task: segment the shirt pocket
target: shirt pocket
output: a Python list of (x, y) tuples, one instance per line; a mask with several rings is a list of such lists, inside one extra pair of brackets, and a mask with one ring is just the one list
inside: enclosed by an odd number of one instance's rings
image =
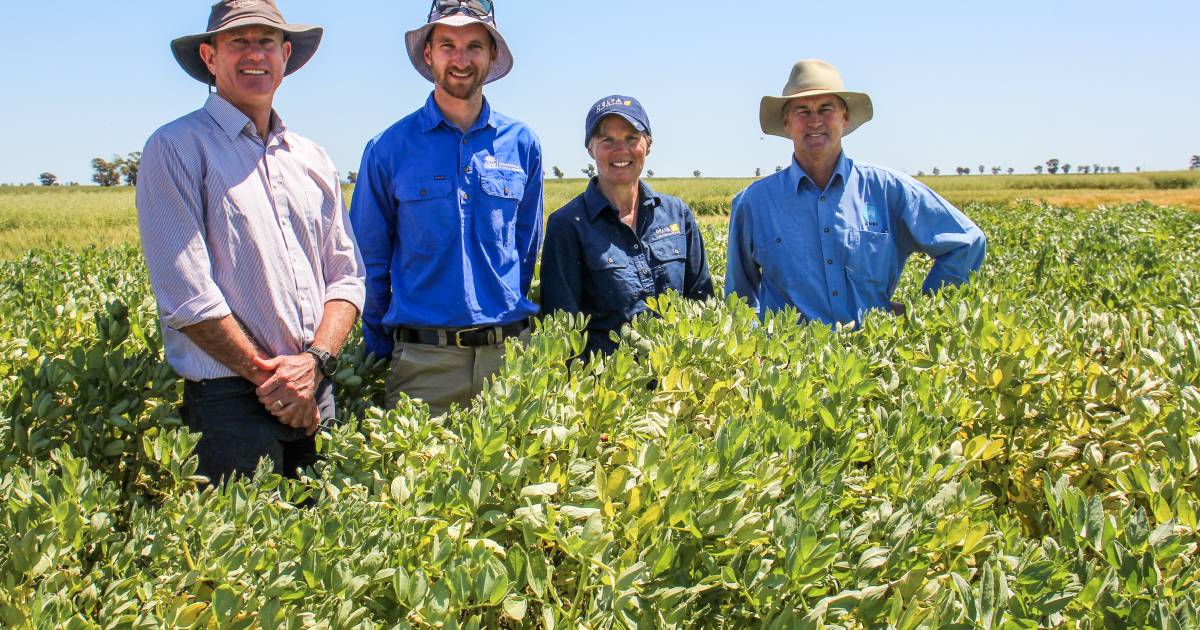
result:
[(684, 289), (683, 285), (687, 254), (686, 237), (682, 234), (661, 238), (650, 243), (648, 247), (654, 266), (657, 293), (662, 293), (671, 288), (683, 294)]
[(586, 307), (590, 302), (601, 314), (622, 313), (631, 305), (636, 302), (640, 293), (640, 285), (636, 284), (635, 272), (628, 255), (616, 245), (611, 243), (597, 243), (585, 251), (585, 265), (587, 269), (587, 276), (584, 280), (584, 312), (592, 312)]
[(478, 227), (481, 239), (490, 234), (492, 239), (503, 252), (515, 254), (516, 215), (518, 207), (524, 195), (526, 176), (522, 173), (506, 171), (483, 172), (480, 176), (480, 187), (484, 194), (480, 200), (484, 205), (477, 214), (481, 221)]
[(398, 179), (394, 182), (394, 193), (398, 202), (397, 237), (404, 247), (427, 253), (436, 252), (456, 240), (461, 232), (461, 227), (457, 205), (451, 197), (453, 186), (451, 181), (430, 176)]
[(866, 284), (887, 289), (892, 282), (892, 270), (896, 266), (895, 243), (890, 233), (885, 233), (852, 229), (847, 232), (848, 252), (846, 267), (851, 280), (860, 284)]

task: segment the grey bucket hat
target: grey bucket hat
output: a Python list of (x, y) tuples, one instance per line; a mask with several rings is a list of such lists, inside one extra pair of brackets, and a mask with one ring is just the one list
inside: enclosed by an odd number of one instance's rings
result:
[(439, 25), (454, 27), (461, 27), (476, 24), (483, 25), (493, 37), (497, 50), (497, 57), (492, 63), (484, 83), (490, 83), (504, 77), (511, 71), (514, 64), (513, 56), (506, 42), (495, 25), (494, 14), (482, 19), (469, 13), (454, 13), (446, 16), (436, 10), (436, 2), (430, 12), (427, 23), (419, 28), (406, 33), (406, 46), (411, 63), (419, 74), (431, 82), (435, 81), (431, 67), (424, 61), (424, 49), (426, 41), (434, 28)]
[(177, 38), (170, 43), (174, 57), (188, 75), (203, 83), (211, 84), (213, 78), (199, 54), (200, 44), (207, 42), (217, 33), (248, 26), (269, 26), (283, 31), (285, 39), (292, 43), (292, 51), (284, 75), (290, 75), (308, 62), (316, 51), (323, 35), (323, 29), (316, 26), (286, 23), (273, 0), (223, 0), (212, 6), (206, 32)]

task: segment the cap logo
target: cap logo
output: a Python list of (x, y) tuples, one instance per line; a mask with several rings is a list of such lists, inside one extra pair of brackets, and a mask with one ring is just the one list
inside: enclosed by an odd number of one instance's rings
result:
[(631, 106), (633, 101), (627, 101), (620, 98), (611, 98), (602, 101), (596, 105), (595, 112), (599, 112), (610, 107), (620, 105)]

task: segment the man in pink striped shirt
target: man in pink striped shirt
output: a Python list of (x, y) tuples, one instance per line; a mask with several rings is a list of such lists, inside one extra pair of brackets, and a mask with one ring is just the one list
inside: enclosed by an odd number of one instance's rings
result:
[(167, 359), (186, 381), (182, 413), (189, 427), (204, 434), (197, 449), (201, 473), (214, 482), (229, 475), (252, 473), (262, 457), (269, 457), (277, 473), (290, 474), (317, 461), (313, 436), (322, 420), (334, 417), (332, 386), (326, 376), (363, 307), (364, 267), (347, 220), (337, 171), (326, 153), (314, 143), (290, 131), (272, 108), (273, 98), (284, 76), (300, 68), (317, 50), (323, 29), (286, 23), (272, 0), (223, 0), (212, 7), (207, 32), (173, 40), (174, 57), (191, 77), (217, 88), (202, 108), (158, 129), (146, 143), (136, 192), (142, 244), (159, 310)]

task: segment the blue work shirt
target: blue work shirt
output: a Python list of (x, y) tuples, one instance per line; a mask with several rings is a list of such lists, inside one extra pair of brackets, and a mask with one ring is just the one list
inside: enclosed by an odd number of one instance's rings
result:
[(713, 295), (713, 289), (700, 230), (689, 207), (678, 198), (657, 193), (644, 182), (640, 183), (636, 232), (621, 221), (593, 178), (585, 191), (549, 217), (542, 259), (541, 276), (542, 306), (546, 312), (559, 311), (590, 314), (586, 352), (611, 353), (618, 345), (610, 339), (609, 332), (618, 329), (647, 308), (645, 299), (673, 289), (688, 298), (704, 299)]
[(362, 315), (366, 348), (378, 356), (390, 356), (393, 346), (392, 331), (398, 327), (423, 328), (459, 328), (512, 323), (538, 313), (538, 306), (528, 299), (543, 225), (543, 171), (540, 141), (527, 126), (492, 110), (485, 99), (479, 118), (465, 134), (445, 117), (431, 95), (423, 108), (407, 116), (367, 143), (351, 205), (350, 217), (366, 268), (366, 299)]
[(961, 285), (983, 262), (987, 242), (981, 230), (955, 207), (916, 179), (889, 169), (854, 162), (842, 155), (825, 189), (820, 189), (794, 159), (789, 168), (752, 184), (733, 199), (727, 264), (726, 291), (744, 297), (761, 315), (793, 305), (804, 318), (828, 324), (858, 322), (872, 309), (888, 310), (907, 258), (919, 250), (935, 260), (922, 286), (927, 295), (946, 285)]

